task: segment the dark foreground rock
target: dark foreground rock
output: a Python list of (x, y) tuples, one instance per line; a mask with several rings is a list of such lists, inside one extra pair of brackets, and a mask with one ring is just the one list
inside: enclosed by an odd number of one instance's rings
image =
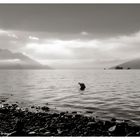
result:
[(37, 113), (29, 111), (28, 109), (23, 109), (19, 108), (17, 104), (10, 105), (6, 104), (0, 108), (0, 136), (140, 136), (140, 126), (137, 126), (131, 125), (124, 121), (117, 121), (114, 117), (113, 119), (109, 121), (97, 120), (95, 118), (91, 117), (84, 116), (80, 114), (76, 113), (68, 113), (64, 112), (58, 113), (53, 113), (49, 112), (49, 108), (48, 107), (44, 107), (42, 108), (43, 112), (37, 112)]

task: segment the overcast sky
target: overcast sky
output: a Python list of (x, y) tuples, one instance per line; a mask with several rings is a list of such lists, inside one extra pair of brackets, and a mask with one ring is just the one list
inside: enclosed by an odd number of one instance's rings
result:
[(90, 5), (82, 4), (83, 5), (77, 4), (74, 5), (70, 4), (65, 5), (60, 4), (54, 5), (46, 4), (38, 5), (40, 4), (32, 5), (34, 4), (22, 5), (6, 5), (0, 4), (0, 48), (8, 49), (14, 52), (21, 52), (27, 55), (43, 64), (47, 64), (53, 67), (59, 67), (57, 68), (66, 67), (83, 67), (87, 68), (92, 67), (108, 67), (113, 65), (119, 63), (135, 58), (140, 57), (140, 5), (124, 4), (104, 4), (100, 5), (94, 4), (88, 4)]

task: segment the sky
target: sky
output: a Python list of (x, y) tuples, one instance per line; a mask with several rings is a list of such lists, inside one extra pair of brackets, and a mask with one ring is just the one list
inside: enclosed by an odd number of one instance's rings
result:
[(0, 49), (7, 49), (13, 52), (20, 52), (34, 59), (42, 64), (50, 66), (56, 68), (99, 68), (110, 67), (120, 63), (140, 57), (140, 15), (139, 17), (140, 9), (140, 4), (10, 4), (5, 5), (0, 3)]

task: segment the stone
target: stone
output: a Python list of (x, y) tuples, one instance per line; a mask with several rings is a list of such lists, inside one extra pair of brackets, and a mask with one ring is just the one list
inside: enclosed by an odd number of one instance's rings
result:
[(60, 115), (64, 115), (65, 113), (66, 112), (61, 112)]
[(77, 114), (77, 112), (75, 111), (73, 111), (72, 114)]
[(108, 129), (108, 131), (112, 132), (115, 131), (116, 127), (116, 125), (113, 126)]
[(41, 109), (45, 111), (49, 111), (50, 110), (49, 107), (43, 106)]
[(126, 136), (126, 131), (125, 126), (122, 122), (122, 124), (118, 124), (117, 123), (116, 128), (114, 132), (114, 135), (117, 136)]
[(31, 106), (31, 108), (35, 108), (35, 106)]
[(80, 118), (82, 116), (80, 114), (76, 114), (75, 116), (76, 118)]
[(43, 134), (46, 135), (50, 135), (52, 133), (48, 131), (47, 131)]
[(112, 118), (111, 120), (112, 122), (116, 122), (116, 118)]
[(1, 99), (1, 102), (5, 102), (6, 100), (5, 99)]
[(90, 114), (94, 112), (90, 111), (86, 111), (86, 113), (90, 113)]
[(53, 112), (52, 117), (58, 117), (60, 115), (56, 113), (54, 113)]
[(32, 131), (27, 134), (32, 135), (36, 134), (36, 132)]
[(88, 122), (87, 125), (92, 125), (96, 124), (96, 122)]

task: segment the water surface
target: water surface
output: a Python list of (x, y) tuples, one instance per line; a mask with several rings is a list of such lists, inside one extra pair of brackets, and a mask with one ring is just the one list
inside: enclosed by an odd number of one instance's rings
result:
[[(23, 106), (29, 106), (33, 104), (38, 105), (44, 105), (49, 102), (49, 107), (56, 108), (61, 111), (78, 111), (84, 113), (87, 111), (92, 111), (94, 116), (98, 116), (104, 118), (116, 117), (120, 119), (129, 119), (140, 124), (140, 79), (140, 70), (88, 70), (0, 70), (0, 99), (6, 99), (7, 102), (19, 102)], [(78, 82), (84, 82), (87, 87), (85, 91), (80, 91), (79, 88)]]

